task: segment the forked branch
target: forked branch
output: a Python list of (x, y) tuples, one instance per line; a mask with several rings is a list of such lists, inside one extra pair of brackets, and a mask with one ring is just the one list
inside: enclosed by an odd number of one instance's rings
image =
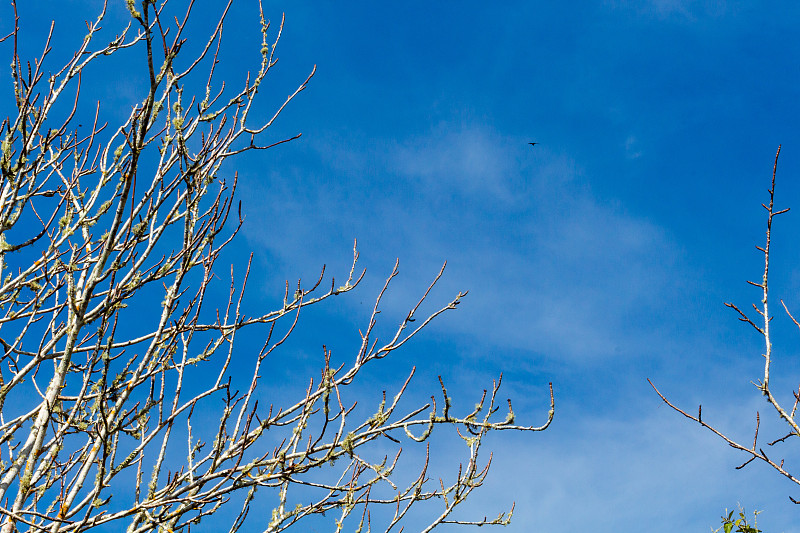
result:
[[(724, 304), (736, 312), (739, 320), (748, 324), (758, 331), (765, 343), (763, 377), (755, 385), (777, 415), (788, 427), (788, 433), (769, 441), (766, 445), (771, 446), (781, 443), (794, 436), (800, 436), (800, 427), (795, 417), (800, 396), (800, 389), (794, 393), (795, 402), (788, 412), (773, 394), (770, 385), (770, 375), (773, 362), (773, 349), (770, 326), (772, 321), (769, 311), (769, 281), (772, 229), (775, 217), (788, 212), (789, 208), (776, 210), (774, 206), (777, 168), (781, 147), (779, 145), (775, 158), (771, 183), (768, 191), (769, 201), (762, 205), (767, 212), (767, 223), (765, 245), (756, 247), (764, 256), (764, 267), (760, 283), (750, 281), (746, 282), (762, 291), (759, 304), (752, 304), (758, 316), (757, 320), (752, 319), (733, 303)], [(711, 431), (732, 447), (743, 452), (749, 456), (738, 468), (742, 468), (757, 459), (769, 465), (783, 476), (800, 486), (800, 479), (787, 469), (783, 459), (772, 460), (758, 444), (761, 416), (757, 411), (752, 445), (746, 446), (731, 438), (715, 427), (702, 419), (702, 407), (697, 408), (699, 413), (695, 416), (686, 412), (669, 401), (666, 396), (659, 391), (649, 379), (651, 385), (662, 400), (673, 409)], [(800, 324), (794, 318), (785, 304), (781, 301), (785, 311), (793, 323), (800, 329)], [(791, 498), (793, 502), (799, 503)]]
[[(19, 49), (20, 21), (14, 1), (14, 31), (0, 41), (9, 48), (14, 100), (0, 128), (0, 531), (84, 532), (100, 526), (130, 532), (185, 531), (226, 506), (230, 533), (241, 527), (254, 506), (273, 510), (255, 518), (267, 532), (283, 531), (310, 515), (336, 514), (336, 528), (402, 527), (410, 509), (435, 501), (442, 504), (427, 529), (443, 524), (506, 524), (511, 513), (492, 519), (457, 521), (451, 514), (485, 480), (491, 460), (480, 455), (484, 435), (493, 430), (541, 431), (548, 427), (555, 413), (552, 386), (547, 421), (540, 427), (518, 425), (509, 399), (507, 412), (500, 410), (499, 379), (468, 416), (455, 416), (442, 380), (443, 406), (404, 398), (412, 373), (389, 402), (384, 391), (372, 416), (362, 417), (350, 388), (366, 365), (375, 364), (406, 344), (436, 317), (457, 307), (466, 292), (418, 317), (445, 266), (383, 344), (375, 335), (382, 299), (399, 268), (396, 263), (362, 331), (360, 348), (340, 360), (323, 346), (319, 377), (307, 379), (290, 356), (278, 355), (308, 307), (354, 290), (363, 279), (354, 242), (352, 267), (338, 283), (323, 270), (311, 283), (286, 284), (284, 298), (272, 309), (247, 310), (243, 297), (252, 268), (252, 254), (238, 279), (232, 267), (217, 268), (217, 259), (243, 225), (242, 206), (233, 198), (239, 181), (228, 160), (243, 153), (270, 148), (300, 137), (299, 133), (275, 138), (269, 128), (308, 84), (316, 69), (260, 122), (253, 111), (259, 88), (277, 62), (276, 51), (284, 20), (274, 36), (259, 4), (261, 47), (252, 54), (256, 67), (238, 87), (216, 80), (223, 30), (231, 2), (221, 8), (218, 21), (193, 57), (185, 57), (191, 30), (192, 0), (179, 13), (171, 1), (126, 2), (132, 21), (113, 37), (104, 33), (106, 3), (73, 56), (61, 67), (48, 66), (56, 25), (52, 26), (40, 56), (28, 62)], [(141, 49), (142, 64), (126, 64), (126, 73), (146, 87), (117, 126), (105, 122), (102, 102), (83, 107), (81, 87), (107, 81), (91, 77), (129, 48)], [(430, 482), (433, 466), (427, 448), (418, 475), (405, 486), (394, 473), (402, 463), (399, 445), (425, 441), (441, 426), (454, 428), (465, 442), (464, 460), (449, 481)], [(230, 272), (230, 284), (214, 292), (220, 272)], [(260, 338), (260, 348), (246, 350), (241, 338), (246, 328), (246, 343)], [(274, 364), (283, 364), (286, 376), (276, 377)], [(393, 457), (375, 452), (389, 445)]]

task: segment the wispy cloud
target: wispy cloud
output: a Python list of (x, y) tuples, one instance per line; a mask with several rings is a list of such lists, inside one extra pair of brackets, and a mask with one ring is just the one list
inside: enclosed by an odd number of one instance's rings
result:
[(695, 21), (699, 18), (708, 16), (717, 17), (735, 8), (735, 2), (723, 2), (691, 0), (650, 0), (632, 3), (618, 0), (608, 0), (606, 4), (619, 9), (634, 9), (639, 16), (646, 18), (653, 18), (659, 20), (673, 20), (690, 23)]
[[(725, 508), (732, 509), (741, 501), (750, 510), (765, 510), (758, 523), (767, 531), (790, 531), (791, 520), (784, 516), (776, 502), (785, 501), (789, 483), (768, 483), (770, 473), (754, 464), (741, 471), (734, 469), (743, 458), (702, 428), (690, 424), (677, 414), (646, 401), (644, 414), (605, 417), (592, 419), (561, 413), (560, 423), (543, 434), (511, 436), (496, 450), (492, 473), (477, 512), (495, 512), (511, 500), (518, 504), (511, 531), (583, 531), (589, 523), (592, 531), (649, 531), (657, 533), (688, 529), (699, 531), (697, 524), (719, 527), (719, 518)], [(717, 418), (738, 419), (741, 410), (756, 409), (755, 402), (733, 402), (717, 414)]]
[(638, 147), (639, 143), (637, 137), (631, 135), (626, 138), (624, 145), (625, 152), (628, 159), (636, 159), (642, 156), (642, 151)]
[(517, 150), (518, 139), (505, 137), (480, 127), (453, 130), (449, 125), (443, 124), (426, 134), (419, 135), (395, 144), (388, 156), (387, 164), (396, 172), (407, 179), (414, 180), (419, 188), (427, 194), (441, 194), (486, 195), (506, 201), (514, 200), (510, 179), (516, 171), (516, 160), (508, 156)]
[[(428, 135), (400, 141), (318, 145), (318, 158), (333, 169), (300, 176), (274, 175), (266, 190), (249, 192), (268, 200), (247, 233), (252, 240), (271, 246), (274, 252), (316, 265), (333, 255), (346, 259), (348, 243), (356, 236), (375, 257), (365, 258), (370, 265), (378, 258), (387, 270), (394, 257), (400, 256), (404, 277), (396, 283), (401, 292), (415, 294), (427, 283), (445, 258), (451, 264), (442, 295), (469, 288), (470, 294), (457, 319), (447, 321), (447, 327), (462, 335), (476, 335), (489, 344), (550, 354), (557, 359), (601, 358), (634, 351), (651, 344), (659, 333), (645, 324), (630, 327), (637, 313), (656, 307), (669, 289), (667, 280), (680, 260), (680, 251), (663, 229), (626, 212), (625, 206), (593, 193), (590, 182), (573, 160), (539, 146), (532, 150), (526, 141), (502, 136), (478, 125), (470, 128), (441, 126)], [(359, 190), (366, 179), (382, 181), (374, 191), (362, 194)]]

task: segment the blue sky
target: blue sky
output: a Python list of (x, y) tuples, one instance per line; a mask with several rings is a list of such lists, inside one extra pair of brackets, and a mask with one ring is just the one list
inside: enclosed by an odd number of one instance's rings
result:
[[(500, 371), (521, 422), (539, 425), (546, 413), (546, 384), (553, 381), (557, 402), (556, 421), (546, 433), (494, 437), (495, 465), (486, 488), (472, 504), (478, 513), (494, 514), (516, 499), (515, 520), (505, 531), (709, 531), (727, 506), (763, 510), (759, 524), (767, 532), (792, 531), (799, 511), (787, 498), (800, 490), (759, 464), (735, 471), (743, 457), (667, 408), (646, 383), (649, 377), (674, 401), (692, 411), (702, 402), (705, 418), (747, 442), (758, 410), (769, 413), (751, 382), (761, 376), (761, 339), (722, 305), (731, 300), (745, 308), (760, 295), (744, 281), (759, 278), (763, 260), (753, 246), (763, 244), (765, 195), (776, 149), (782, 143), (776, 202), (800, 209), (798, 121), (800, 41), (795, 31), (800, 9), (795, 3), (665, 1), (634, 2), (366, 3), (265, 2), (266, 15), (275, 22), (286, 16), (277, 69), (262, 94), (264, 114), (317, 67), (317, 76), (274, 125), (274, 137), (302, 132), (302, 139), (237, 162), (247, 222), (231, 258), (255, 252), (259, 277), (251, 303), (269, 305), (282, 293), (284, 280), (312, 279), (323, 263), (338, 276), (346, 273), (355, 237), (368, 274), (361, 289), (308, 314), (285, 361), (302, 356), (313, 370), (322, 342), (345, 354), (365, 321), (377, 290), (398, 256), (401, 272), (381, 318), (395, 325), (447, 259), (446, 277), (432, 299), (442, 303), (461, 289), (470, 291), (463, 305), (431, 326), (426, 334), (369, 375), (377, 389), (418, 365), (417, 391), (423, 400), (442, 374), (465, 410)], [(254, 2), (237, 2), (226, 25), (222, 69), (231, 81), (256, 64), (259, 36)], [(797, 214), (781, 217), (774, 232), (773, 295), (800, 311)], [(774, 391), (787, 400), (796, 384), (798, 334), (780, 314), (775, 320)], [(37, 34), (55, 17), (62, 32), (90, 15), (93, 2), (31, 2), (21, 11)], [(110, 100), (135, 91), (137, 80), (120, 78), (98, 93)], [(108, 27), (126, 19), (120, 1), (112, 9)], [(213, 19), (220, 5), (205, 1), (201, 6)], [(58, 34), (65, 55), (72, 37)]]
[[(762, 207), (777, 145), (782, 144), (777, 203), (796, 206), (799, 150), (797, 143), (797, 7), (792, 4), (674, 2), (510, 3), (499, 6), (473, 2), (464, 4), (322, 7), (305, 4), (269, 6), (288, 17), (280, 61), (296, 80), (315, 63), (319, 72), (304, 97), (288, 111), (281, 126), (303, 132), (303, 140), (270, 153), (268, 176), (249, 181), (267, 202), (255, 225), (272, 230), (248, 232), (247, 238), (284, 277), (348, 259), (348, 243), (357, 236), (370, 279), (359, 295), (331, 308), (331, 315), (355, 313), (399, 255), (403, 292), (421, 288), (444, 259), (448, 259), (447, 289), (471, 289), (463, 307), (441, 321), (394, 366), (436, 360), (421, 381), (442, 373), (466, 393), (503, 371), (517, 407), (532, 422), (542, 419), (545, 382), (554, 381), (558, 404), (555, 424), (547, 433), (499, 438), (492, 487), (483, 493), (488, 512), (515, 498), (518, 508), (510, 531), (710, 530), (726, 506), (763, 509), (760, 523), (766, 531), (792, 531), (797, 511), (787, 498), (795, 489), (759, 464), (736, 472), (741, 456), (663, 406), (645, 380), (649, 377), (676, 402), (692, 410), (702, 401), (707, 418), (747, 442), (758, 410), (767, 411), (751, 382), (761, 375), (761, 340), (722, 305), (731, 300), (746, 306), (759, 295), (743, 282), (759, 277), (762, 259), (753, 246), (761, 243), (765, 224)], [(791, 214), (779, 220), (775, 235), (773, 294), (797, 304), (797, 219)], [(796, 333), (782, 316), (775, 321), (778, 356), (774, 369), (785, 399), (794, 386)]]

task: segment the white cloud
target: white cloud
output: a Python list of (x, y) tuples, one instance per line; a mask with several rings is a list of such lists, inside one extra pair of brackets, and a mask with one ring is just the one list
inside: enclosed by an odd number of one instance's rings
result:
[(636, 159), (642, 156), (642, 151), (636, 147), (638, 147), (638, 140), (635, 136), (631, 135), (626, 138), (624, 145), (625, 152), (628, 159)]
[[(369, 303), (397, 255), (401, 257), (401, 274), (385, 305), (382, 323), (391, 325), (421, 293), (446, 257), (451, 267), (434, 299), (441, 302), (459, 290), (470, 289), (470, 295), (452, 318), (439, 321), (432, 329), (480, 349), (492, 347), (483, 363), (510, 348), (541, 354), (563, 365), (553, 381), (563, 383), (565, 400), (559, 395), (555, 424), (542, 434), (492, 436), (490, 447), (495, 450), (494, 468), (487, 486), (470, 504), (471, 516), (500, 512), (514, 499), (518, 506), (510, 531), (695, 531), (718, 526), (721, 512), (739, 503), (765, 511), (760, 523), (766, 531), (788, 530), (786, 495), (795, 493), (773, 473), (755, 464), (741, 472), (733, 469), (740, 457), (714, 436), (670, 411), (647, 389), (621, 390), (637, 380), (648, 386), (631, 362), (646, 358), (658, 369), (658, 381), (676, 379), (687, 353), (707, 358), (706, 376), (689, 374), (684, 383), (698, 383), (719, 369), (705, 348), (713, 344), (713, 334), (699, 345), (691, 331), (680, 331), (682, 304), (687, 297), (680, 280), (694, 276), (669, 233), (613, 199), (595, 193), (579, 164), (566, 156), (498, 135), (484, 127), (440, 131), (405, 142), (329, 143), (318, 147), (322, 169), (297, 170), (245, 193), (265, 200), (261, 213), (253, 213), (248, 238), (254, 243), (268, 246), (281, 263), (310, 271), (331, 257), (346, 262), (352, 237), (360, 237), (364, 263), (375, 268), (360, 294), (336, 301), (345, 314)], [(746, 436), (752, 424), (751, 414), (763, 405), (761, 398), (741, 402), (732, 397), (718, 397), (705, 410), (720, 426)], [(522, 405), (539, 385), (518, 381), (509, 388), (519, 416), (525, 411), (539, 424), (541, 412)], [(497, 360), (498, 366), (513, 367), (519, 381), (530, 359), (519, 364)], [(603, 377), (595, 377), (586, 362), (605, 361)], [(619, 381), (585, 384), (576, 381), (614, 377)], [(467, 365), (452, 381), (472, 379)], [(730, 361), (721, 372), (738, 372), (738, 362)], [(594, 399), (586, 389), (593, 387), (605, 397)], [(602, 402), (616, 394), (605, 414)]]
[[(654, 409), (652, 403), (644, 401), (647, 414), (638, 416), (566, 419), (562, 415), (548, 432), (531, 435), (504, 436), (505, 445), (496, 445), (493, 469), (476, 513), (491, 512), (516, 499), (517, 511), (509, 531), (591, 531), (599, 533), (618, 531), (672, 532), (677, 530), (706, 531), (720, 526), (719, 518), (725, 508), (734, 508), (739, 501), (749, 510), (765, 510), (759, 521), (765, 531), (788, 531), (792, 522), (787, 515), (792, 509), (787, 497), (792, 492), (791, 483), (783, 483), (775, 473), (755, 463), (741, 470), (734, 469), (743, 458), (709, 432), (666, 409)], [(740, 411), (755, 408), (754, 402), (729, 406), (718, 418), (737, 419)]]
[(709, 17), (720, 17), (730, 12), (740, 10), (740, 4), (736, 2), (685, 0), (650, 0), (635, 2), (629, 2), (622, 0), (607, 0), (605, 4), (614, 8), (626, 10), (632, 10), (639, 16), (646, 19), (656, 19), (662, 21), (676, 21), (689, 24), (696, 23), (698, 19)]
[(513, 201), (513, 193), (509, 188), (509, 177), (517, 171), (514, 159), (508, 158), (518, 140), (501, 136), (481, 127), (452, 131), (444, 124), (430, 133), (413, 137), (395, 145), (389, 155), (388, 162), (392, 169), (408, 179), (416, 181), (421, 189), (430, 194), (437, 194), (449, 189), (458, 194), (488, 194), (506, 201)]
[(662, 342), (663, 333), (636, 322), (636, 316), (660, 305), (680, 263), (680, 251), (664, 230), (628, 212), (621, 204), (595, 195), (576, 162), (536, 145), (535, 151), (524, 141), (502, 136), (482, 127), (448, 129), (442, 127), (426, 136), (403, 142), (370, 142), (371, 148), (353, 149), (353, 143), (329, 143), (320, 147), (324, 166), (330, 163), (338, 178), (309, 175), (274, 176), (268, 192), (258, 190), (247, 193), (267, 200), (247, 235), (297, 265), (318, 265), (337, 257), (344, 265), (352, 239), (358, 236), (366, 266), (376, 266), (371, 291), (383, 280), (396, 256), (401, 258), (401, 277), (395, 282), (396, 306), (387, 310), (400, 313), (419, 295), (446, 258), (450, 264), (440, 292), (441, 302), (462, 290), (471, 290), (456, 318), (442, 323), (450, 332), (473, 337), (488, 345), (538, 351), (559, 360), (589, 359), (633, 352)]

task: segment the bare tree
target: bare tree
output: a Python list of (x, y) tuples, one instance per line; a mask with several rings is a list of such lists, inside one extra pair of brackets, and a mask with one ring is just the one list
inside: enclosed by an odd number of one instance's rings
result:
[[(315, 71), (262, 123), (254, 125), (251, 117), (258, 90), (277, 60), (275, 52), (284, 21), (268, 41), (269, 26), (259, 5), (262, 39), (258, 68), (232, 93), (214, 79), (229, 2), (196, 56), (184, 60), (192, 2), (180, 13), (167, 11), (166, 2), (126, 0), (131, 22), (107, 44), (96, 46), (108, 5), (88, 28), (79, 50), (55, 73), (46, 67), (53, 40), (53, 25), (40, 56), (28, 62), (20, 55), (20, 22), (14, 2), (14, 31), (0, 41), (12, 49), (14, 112), (2, 121), (0, 213), (0, 345), (0, 532), (25, 531), (76, 532), (106, 525), (131, 532), (188, 530), (209, 515), (225, 516), (231, 533), (241, 527), (254, 502), (262, 502), (258, 528), (279, 532), (310, 516), (330, 513), (333, 530), (399, 529), (420, 502), (439, 501), (425, 532), (440, 524), (506, 524), (511, 512), (493, 519), (461, 520), (450, 515), (485, 480), (491, 460), (479, 454), (484, 436), (491, 430), (544, 431), (554, 417), (552, 386), (547, 421), (539, 427), (517, 425), (511, 404), (500, 414), (499, 379), (467, 415), (455, 416), (443, 381), (440, 400), (408, 407), (400, 403), (413, 372), (395, 393), (377, 398), (373, 416), (361, 418), (346, 393), (363, 368), (403, 346), (440, 314), (456, 308), (465, 292), (429, 315), (415, 316), (444, 271), (444, 266), (388, 340), (380, 344), (374, 333), (381, 301), (398, 270), (397, 263), (379, 294), (357, 350), (346, 364), (332, 365), (328, 349), (320, 360), (321, 372), (296, 399), (275, 398), (269, 407), (258, 403), (263, 363), (292, 333), (304, 308), (353, 290), (361, 280), (354, 246), (353, 263), (343, 283), (321, 276), (310, 286), (286, 284), (282, 305), (272, 311), (246, 314), (242, 300), (253, 257), (237, 282), (231, 266), (227, 301), (206, 303), (220, 253), (242, 226), (241, 206), (233, 206), (237, 179), (222, 163), (244, 152), (266, 149), (298, 137), (270, 139), (266, 132), (284, 108), (305, 88)], [(139, 47), (142, 64), (128, 66), (131, 77), (140, 74), (147, 88), (120, 126), (105, 123), (101, 104), (93, 105), (95, 116), (82, 115), (79, 95), (90, 65), (115, 60), (123, 50)], [(396, 484), (401, 439), (425, 442), (436, 426), (454, 427), (466, 444), (464, 461), (451, 481), (429, 481), (427, 457), (409, 483)], [(256, 354), (234, 348), (241, 329), (263, 330), (263, 344)], [(388, 445), (395, 450), (390, 457), (372, 458)], [(247, 376), (236, 370), (244, 359), (251, 366)], [(378, 519), (370, 509), (385, 508)]]
[[(767, 212), (767, 224), (765, 245), (756, 247), (764, 254), (764, 268), (760, 282), (747, 281), (747, 283), (759, 289), (761, 296), (759, 304), (753, 304), (755, 315), (748, 314), (732, 303), (724, 304), (737, 313), (739, 320), (753, 327), (764, 340), (764, 366), (763, 377), (754, 384), (771, 407), (778, 419), (785, 423), (783, 432), (770, 438), (767, 442), (767, 446), (773, 446), (784, 443), (791, 438), (800, 436), (800, 425), (796, 417), (800, 396), (800, 388), (793, 392), (794, 401), (789, 409), (774, 395), (770, 385), (770, 374), (773, 361), (773, 348), (770, 330), (771, 317), (769, 307), (769, 285), (770, 251), (773, 221), (776, 216), (786, 213), (789, 209), (776, 210), (774, 206), (776, 173), (780, 149), (779, 145), (775, 158), (771, 184), (768, 192), (769, 200), (767, 204), (761, 204)], [(793, 482), (800, 485), (800, 474), (792, 473), (782, 458), (778, 459), (769, 456), (759, 442), (760, 413), (756, 411), (753, 441), (743, 444), (731, 438), (704, 419), (702, 415), (702, 405), (698, 407), (697, 415), (690, 414), (676, 406), (650, 382), (653, 387), (662, 400), (673, 409), (711, 431), (732, 447), (743, 452), (748, 458), (736, 469), (740, 469), (756, 460), (762, 461)], [(786, 314), (799, 329), (800, 325), (781, 299), (781, 304)], [(800, 502), (790, 496), (790, 500), (796, 504)]]

